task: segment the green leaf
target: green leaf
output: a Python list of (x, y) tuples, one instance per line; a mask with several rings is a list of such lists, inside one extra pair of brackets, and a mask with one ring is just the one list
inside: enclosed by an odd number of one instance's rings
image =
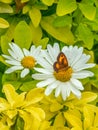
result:
[(39, 45), (41, 45), (43, 49), (45, 49), (48, 43), (49, 39), (50, 38), (46, 37), (42, 39), (41, 39), (39, 43)]
[(21, 3), (24, 3), (30, 1), (28, 0), (21, 0)]
[(30, 28), (25, 21), (20, 21), (16, 27), (14, 33), (14, 39), (15, 43), (19, 45), (21, 48), (25, 48), (29, 49), (29, 48), (31, 44), (32, 38), (32, 33)]
[(80, 41), (81, 39), (84, 43), (84, 46), (88, 48), (89, 49), (91, 49), (93, 46), (94, 42), (94, 38), (93, 34), (89, 28), (84, 24), (80, 23), (82, 24), (79, 24), (78, 29), (78, 37)]
[(9, 24), (5, 19), (1, 18), (0, 19), (0, 28), (8, 28), (9, 26)]
[(44, 18), (41, 20), (41, 25), (43, 29), (55, 38), (65, 43), (69, 44), (73, 44), (74, 42), (74, 37), (69, 27), (68, 26), (64, 27), (59, 27), (57, 28), (52, 25), (53, 21), (53, 17), (49, 16)]
[(29, 15), (34, 26), (37, 27), (38, 27), (39, 24), (41, 19), (41, 14), (40, 10), (34, 7), (31, 7), (33, 8), (29, 11)]
[(54, 0), (42, 0), (43, 3), (49, 6), (51, 6), (54, 2)]
[(15, 122), (14, 130), (23, 130), (24, 128), (24, 120), (22, 118), (18, 116), (18, 117)]
[(36, 85), (38, 81), (34, 80), (34, 81), (25, 82), (21, 85), (20, 90), (24, 91), (28, 91), (36, 87)]
[(9, 54), (8, 51), (9, 46), (8, 43), (12, 41), (10, 40), (12, 40), (14, 36), (13, 35), (14, 30), (16, 26), (17, 22), (16, 18), (13, 18), (13, 19), (9, 27), (6, 32), (6, 34), (1, 36), (1, 48), (3, 53), (5, 54)]
[(31, 23), (30, 22), (30, 26), (32, 33), (32, 40), (35, 45), (39, 45), (38, 44), (40, 41), (42, 37), (42, 31), (40, 26), (36, 27), (33, 27), (35, 26)]
[(65, 15), (63, 16), (58, 17), (60, 16), (58, 16), (54, 19), (53, 24), (53, 26), (58, 27), (63, 27), (69, 25), (73, 24), (72, 23), (72, 17), (68, 16), (69, 15)]
[(58, 16), (62, 16), (70, 13), (74, 11), (74, 9), (75, 11), (77, 7), (76, 0), (59, 0), (57, 7), (57, 8), (56, 12)]
[(13, 8), (9, 5), (4, 3), (0, 3), (0, 13), (13, 13)]
[(93, 5), (89, 4), (86, 4), (80, 3), (79, 6), (80, 9), (83, 14), (86, 18), (90, 20), (94, 20), (96, 13), (96, 9)]
[(11, 0), (0, 0), (0, 2), (5, 3), (11, 3), (13, 1)]

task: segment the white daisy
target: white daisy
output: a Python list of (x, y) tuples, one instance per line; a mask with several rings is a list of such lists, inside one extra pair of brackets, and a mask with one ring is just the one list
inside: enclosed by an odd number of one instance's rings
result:
[(34, 44), (33, 47), (32, 45), (29, 52), (27, 49), (23, 48), (23, 51), (17, 44), (13, 43), (9, 43), (10, 49), (8, 49), (8, 51), (10, 55), (10, 56), (2, 54), (4, 55), (2, 55), (6, 60), (4, 61), (10, 65), (12, 66), (4, 72), (8, 74), (13, 72), (17, 70), (22, 70), (20, 75), (22, 79), (24, 77), (29, 73), (29, 72), (31, 68), (32, 70), (37, 63), (40, 55), (41, 50), (41, 46), (40, 46), (36, 48), (35, 48)]
[(77, 46), (68, 46), (70, 47), (64, 46), (60, 52), (60, 50), (59, 46), (56, 42), (53, 47), (50, 45), (47, 46), (47, 50), (45, 51), (43, 51), (43, 58), (41, 58), (39, 62), (42, 67), (43, 68), (36, 68), (35, 66), (35, 70), (40, 73), (37, 73), (32, 75), (32, 79), (33, 78), (37, 80), (43, 80), (37, 84), (37, 87), (43, 87), (47, 86), (45, 91), (45, 95), (49, 95), (54, 89), (55, 91), (55, 97), (59, 96), (61, 94), (64, 101), (69, 96), (71, 92), (79, 98), (81, 97), (81, 92), (79, 91), (84, 89), (82, 83), (77, 79), (82, 79), (88, 77), (92, 77), (94, 74), (90, 71), (85, 69), (91, 68), (95, 66), (96, 65), (92, 63), (88, 63), (86, 62), (90, 59), (90, 55), (83, 54), (83, 47), (78, 48)]

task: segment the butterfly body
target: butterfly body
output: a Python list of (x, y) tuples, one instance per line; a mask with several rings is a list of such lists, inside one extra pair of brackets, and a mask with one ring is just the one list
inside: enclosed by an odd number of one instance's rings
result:
[(56, 72), (62, 71), (68, 69), (69, 68), (67, 59), (64, 53), (62, 52), (60, 52), (57, 58), (57, 60), (54, 64), (53, 67)]

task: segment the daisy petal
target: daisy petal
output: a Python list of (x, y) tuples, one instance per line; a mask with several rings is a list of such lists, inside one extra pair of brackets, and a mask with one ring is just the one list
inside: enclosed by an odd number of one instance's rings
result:
[(52, 46), (48, 44), (47, 47), (48, 52), (51, 58), (53, 63), (55, 62), (57, 57), (55, 57), (54, 52)]
[(66, 100), (67, 96), (65, 85), (64, 84), (60, 86), (62, 87), (61, 92), (61, 93), (63, 100)]
[(40, 68), (38, 68), (34, 67), (35, 70), (41, 73), (46, 74), (52, 74), (53, 72), (52, 70), (52, 72), (46, 69)]
[(5, 60), (6, 62), (7, 63), (11, 65), (20, 66), (21, 66), (21, 63), (19, 61), (13, 60)]
[(80, 71), (84, 69), (91, 68), (95, 66), (95, 64), (91, 63), (87, 64), (82, 64), (78, 66), (74, 66), (73, 69), (73, 70), (78, 71)]
[(71, 78), (70, 80), (71, 82), (77, 89), (82, 90), (84, 89), (82, 84), (79, 80)]
[[(54, 51), (55, 58), (57, 57), (60, 52), (60, 49), (58, 44), (56, 42), (53, 47)], [(55, 60), (56, 60), (57, 59), (55, 59)]]
[(38, 83), (37, 82), (37, 87), (42, 88), (40, 87), (44, 87), (54, 82), (56, 80), (54, 78), (50, 78), (48, 79), (47, 79)]
[(47, 62), (44, 58), (40, 58), (42, 59), (39, 59), (38, 63), (43, 67), (47, 69), (52, 69), (53, 71), (53, 66), (50, 65), (49, 62)]
[(77, 72), (72, 74), (72, 78), (81, 79), (94, 76), (94, 73), (90, 71), (85, 70), (81, 70), (83, 71)]
[(53, 64), (52, 60), (50, 56), (45, 49), (43, 52), (42, 50), (42, 55), (52, 66)]
[(55, 91), (55, 97), (58, 97), (59, 96), (61, 91), (61, 86), (60, 88), (59, 84)]
[(25, 56), (30, 56), (30, 53), (27, 49), (23, 48), (23, 52)]
[(14, 59), (10, 56), (2, 54), (4, 55), (1, 55), (5, 58), (9, 60), (13, 60)]
[(10, 44), (12, 43), (9, 44), (11, 48), (16, 55), (17, 55), (17, 53), (21, 60), (24, 56), (23, 53), (19, 46), (16, 44), (14, 43)]
[(79, 99), (81, 96), (81, 92), (72, 85), (70, 85), (70, 88), (73, 94), (77, 96)]
[(52, 78), (54, 76), (51, 74), (45, 74), (35, 73), (37, 74), (32, 74), (32, 78), (36, 79), (37, 80), (44, 80), (48, 78)]
[(25, 68), (26, 69), (22, 70), (20, 77), (21, 75), (21, 78), (23, 78), (29, 73), (29, 69)]
[(45, 91), (45, 95), (49, 96), (48, 95), (58, 86), (58, 81), (53, 82), (52, 84), (48, 85), (48, 86)]
[(39, 46), (31, 53), (33, 57), (34, 56), (36, 58), (39, 56), (41, 55), (39, 55), (42, 47), (40, 46)]
[(16, 60), (21, 61), (21, 58), (12, 51), (13, 50), (8, 49), (8, 51), (12, 58)]
[(13, 72), (17, 70), (22, 70), (24, 68), (21, 66), (13, 66), (11, 67), (4, 72), (8, 74)]

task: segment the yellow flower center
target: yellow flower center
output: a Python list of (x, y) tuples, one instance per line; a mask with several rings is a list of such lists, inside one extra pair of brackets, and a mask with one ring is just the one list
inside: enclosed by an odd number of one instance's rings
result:
[(60, 81), (65, 82), (69, 80), (70, 80), (72, 73), (73, 72), (71, 67), (67, 67), (67, 68), (57, 71), (59, 72), (54, 71), (54, 75), (56, 79)]
[(22, 59), (21, 64), (22, 64), (24, 68), (29, 68), (30, 69), (34, 67), (35, 65), (35, 59), (31, 56), (27, 56)]

